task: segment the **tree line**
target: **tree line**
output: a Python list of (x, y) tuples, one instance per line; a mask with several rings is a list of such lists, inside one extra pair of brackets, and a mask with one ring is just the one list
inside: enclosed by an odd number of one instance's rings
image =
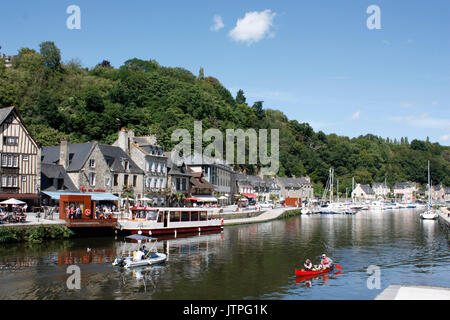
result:
[[(16, 105), (31, 133), (42, 146), (57, 145), (64, 136), (74, 143), (93, 141), (109, 144), (116, 140), (118, 131), (122, 126), (135, 131), (136, 135), (155, 134), (165, 150), (171, 150), (175, 143), (170, 138), (173, 131), (179, 128), (186, 128), (193, 134), (194, 120), (202, 120), (203, 129), (218, 128), (223, 132), (227, 129), (279, 129), (280, 145), (280, 167), (279, 176), (310, 176), (317, 193), (322, 192), (328, 178), (329, 167), (335, 168), (335, 180), (339, 180), (341, 193), (345, 195), (345, 189), (351, 189), (352, 176), (359, 183), (386, 182), (391, 186), (398, 181), (414, 181), (423, 185), (427, 183), (427, 160), (431, 161), (431, 175), (434, 185), (441, 184), (450, 186), (450, 148), (428, 141), (384, 138), (369, 134), (352, 138), (314, 131), (310, 124), (288, 119), (281, 111), (265, 107), (263, 101), (248, 104), (243, 90), (239, 90), (235, 97), (214, 77), (205, 75), (202, 67), (197, 76), (183, 68), (162, 66), (155, 60), (130, 59), (116, 69), (106, 59), (91, 69), (84, 68), (76, 58), (63, 64), (60, 51), (52, 41), (40, 43), (39, 51), (28, 48), (21, 48), (9, 69), (0, 62), (0, 107)], [(258, 165), (236, 165), (234, 169), (257, 175), (259, 169)]]

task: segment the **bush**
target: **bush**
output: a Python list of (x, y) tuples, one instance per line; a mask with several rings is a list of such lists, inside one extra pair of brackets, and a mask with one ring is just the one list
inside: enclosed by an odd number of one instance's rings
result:
[(61, 225), (48, 226), (40, 225), (41, 226), (27, 228), (25, 227), (8, 227), (0, 228), (0, 243), (17, 242), (22, 242), (20, 241), (35, 243), (40, 243), (45, 240), (62, 239), (70, 238), (74, 233), (70, 229), (65, 226)]

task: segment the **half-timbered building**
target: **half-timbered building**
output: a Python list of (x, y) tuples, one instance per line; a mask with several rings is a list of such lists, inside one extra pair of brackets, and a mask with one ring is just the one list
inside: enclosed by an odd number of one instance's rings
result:
[(0, 108), (0, 158), (1, 162), (0, 173), (1, 178), (0, 183), (0, 201), (12, 198), (19, 199), (26, 202), (31, 205), (37, 205), (39, 200), (40, 180), (40, 160), (41, 154), (39, 146), (25, 126), (22, 118), (15, 107)]

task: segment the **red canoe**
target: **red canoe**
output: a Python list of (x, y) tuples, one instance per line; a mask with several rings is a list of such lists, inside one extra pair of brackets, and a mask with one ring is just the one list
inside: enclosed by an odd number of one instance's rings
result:
[(318, 275), (330, 272), (334, 268), (331, 268), (320, 271), (304, 271), (297, 269), (295, 271), (295, 275), (298, 276), (305, 276)]

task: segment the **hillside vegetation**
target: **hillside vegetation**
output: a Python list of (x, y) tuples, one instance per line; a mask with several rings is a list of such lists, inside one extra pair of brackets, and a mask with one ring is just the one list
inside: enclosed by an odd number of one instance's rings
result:
[[(450, 148), (426, 141), (414, 140), (410, 142), (405, 138), (390, 140), (369, 134), (355, 138), (350, 138), (314, 131), (309, 124), (288, 119), (281, 111), (268, 108), (260, 101), (248, 106), (243, 90), (240, 90), (235, 98), (215, 77), (205, 77), (202, 68), (197, 76), (182, 68), (163, 67), (153, 60), (130, 59), (118, 68), (112, 67), (108, 61), (103, 61), (91, 69), (84, 68), (75, 59), (63, 65), (58, 48), (51, 42), (43, 42), (39, 51), (26, 48), (20, 49), (12, 68), (6, 68), (0, 63), (0, 107), (16, 105), (28, 128), (39, 143), (44, 146), (59, 144), (61, 138), (66, 137), (72, 142), (98, 141), (110, 144), (117, 138), (117, 130), (122, 127), (134, 130), (137, 135), (157, 134), (159, 143), (168, 151), (176, 144), (170, 140), (171, 134), (176, 128), (186, 128), (193, 134), (193, 120), (202, 120), (203, 129), (217, 128), (224, 132), (228, 128), (280, 129), (280, 176), (310, 176), (318, 193), (328, 179), (328, 169), (334, 166), (336, 178), (340, 180), (340, 191), (344, 193), (347, 187), (350, 191), (352, 175), (360, 183), (382, 182), (386, 178), (390, 185), (399, 181), (415, 181), (425, 185), (427, 178), (427, 160), (431, 160), (431, 173), (434, 185), (441, 184), (450, 185)], [(258, 173), (258, 166), (242, 165), (235, 168), (251, 174)]]

